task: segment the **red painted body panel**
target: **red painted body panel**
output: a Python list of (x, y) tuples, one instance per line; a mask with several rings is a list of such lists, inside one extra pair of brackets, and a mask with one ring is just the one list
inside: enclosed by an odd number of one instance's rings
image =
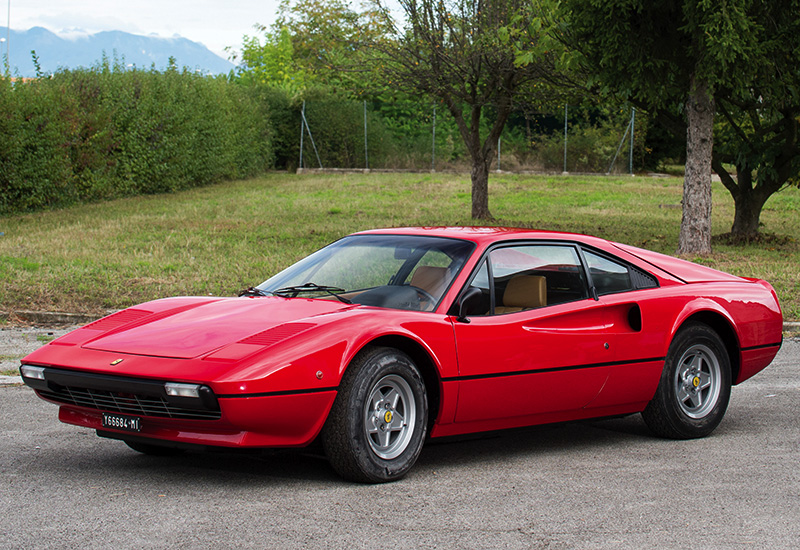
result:
[[(372, 231), (367, 233), (448, 237), (475, 242), (476, 248), (433, 313), (344, 304), (332, 298), (243, 297), (239, 298), (186, 297), (157, 300), (111, 315), (50, 343), (25, 358), (22, 363), (85, 373), (207, 385), (218, 398), (222, 417), (218, 420), (181, 420), (144, 416), (141, 436), (176, 442), (263, 448), (307, 445), (321, 431), (347, 366), (361, 349), (375, 342), (402, 347), (429, 374), (431, 409), (437, 412), (432, 437), (641, 411), (654, 396), (671, 340), (683, 324), (693, 318), (720, 325), (729, 335), (738, 384), (770, 364), (781, 343), (782, 316), (774, 291), (766, 282), (740, 278), (673, 258), (587, 236), (500, 228), (410, 228)], [(655, 276), (659, 288), (630, 291), (508, 314), (471, 317), (469, 324), (457, 320), (451, 308), (487, 250), (498, 243), (513, 241), (554, 241), (577, 244), (611, 254)], [(87, 407), (61, 404), (61, 421), (101, 430), (101, 411)], [(631, 321), (639, 312), (640, 324)]]
[[(139, 436), (190, 444), (212, 445), (227, 447), (294, 447), (307, 445), (316, 437), (324, 422), (336, 395), (335, 391), (284, 396), (271, 396), (221, 400), (222, 419), (217, 421), (180, 420), (146, 417)], [(59, 419), (63, 422), (110, 432), (123, 432), (102, 427), (101, 420), (102, 413), (98, 410), (64, 405), (60, 407)]]
[(714, 281), (727, 281), (740, 282), (741, 278), (718, 270), (666, 255), (627, 245), (615, 244), (616, 247), (674, 276), (687, 283), (692, 283)]

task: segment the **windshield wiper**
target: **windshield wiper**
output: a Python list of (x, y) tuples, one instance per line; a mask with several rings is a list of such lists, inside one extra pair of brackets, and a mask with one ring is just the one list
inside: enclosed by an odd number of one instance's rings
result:
[(241, 290), (238, 294), (239, 297), (246, 296), (250, 297), (259, 296), (269, 296), (274, 294), (274, 293), (267, 291), (254, 287), (248, 287), (248, 288)]
[(277, 290), (272, 293), (276, 295), (291, 294), (292, 298), (303, 292), (324, 292), (334, 297), (345, 304), (352, 304), (352, 301), (336, 293), (346, 292), (346, 290), (342, 288), (331, 286), (318, 285), (312, 282), (307, 282), (306, 284), (286, 287)]

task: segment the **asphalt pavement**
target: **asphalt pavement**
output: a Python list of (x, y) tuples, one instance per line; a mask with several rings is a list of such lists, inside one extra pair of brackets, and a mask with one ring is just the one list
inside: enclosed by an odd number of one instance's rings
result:
[[(720, 427), (707, 439), (675, 442), (652, 437), (639, 416), (534, 428), (428, 443), (413, 471), (402, 481), (381, 485), (357, 485), (340, 480), (321, 457), (307, 451), (259, 455), (230, 453), (190, 454), (162, 459), (137, 454), (120, 442), (97, 438), (93, 431), (58, 423), (56, 406), (39, 400), (27, 386), (0, 386), (0, 546), (5, 549), (42, 548), (369, 548), (680, 549), (796, 549), (800, 540), (800, 340), (787, 340), (774, 364), (734, 390), (728, 412)], [(32, 333), (30, 345), (40, 345), (45, 338)]]

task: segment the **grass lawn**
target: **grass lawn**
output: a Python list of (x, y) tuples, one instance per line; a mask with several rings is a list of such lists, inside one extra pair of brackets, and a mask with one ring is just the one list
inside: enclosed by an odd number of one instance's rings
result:
[[(198, 294), (234, 295), (239, 289), (259, 283), (287, 265), (331, 241), (356, 230), (378, 227), (417, 225), (474, 225), (470, 212), (469, 176), (450, 174), (378, 174), (296, 175), (276, 173), (252, 180), (236, 181), (180, 193), (132, 198), (34, 214), (0, 217), (0, 294), (0, 312), (27, 309), (99, 314), (159, 297)], [(497, 225), (521, 226), (592, 234), (670, 254), (676, 250), (681, 214), (682, 178), (491, 175), (490, 182), (490, 207)], [(690, 259), (731, 273), (768, 279), (777, 289), (787, 320), (800, 320), (800, 189), (791, 189), (771, 197), (762, 215), (763, 232), (773, 236), (758, 244), (731, 246), (717, 239), (713, 256)], [(733, 220), (733, 201), (726, 190), (714, 184), (713, 234), (727, 233)]]

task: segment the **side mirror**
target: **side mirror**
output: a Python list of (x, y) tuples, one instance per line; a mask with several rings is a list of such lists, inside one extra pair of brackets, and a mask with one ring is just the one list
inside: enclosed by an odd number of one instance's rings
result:
[(458, 313), (457, 322), (468, 323), (470, 322), (467, 316), (478, 309), (483, 299), (483, 294), (480, 288), (474, 287), (469, 287), (456, 302), (458, 309)]

